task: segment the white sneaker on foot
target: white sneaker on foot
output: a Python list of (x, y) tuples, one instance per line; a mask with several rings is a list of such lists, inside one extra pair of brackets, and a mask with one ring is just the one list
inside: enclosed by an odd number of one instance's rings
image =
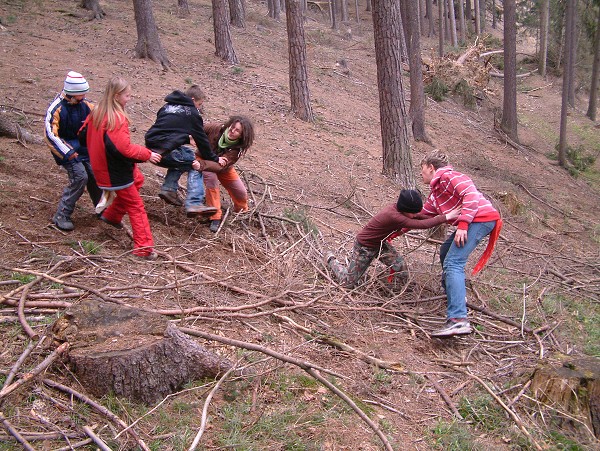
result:
[(431, 337), (449, 337), (457, 335), (464, 335), (472, 333), (472, 329), (469, 322), (466, 318), (450, 318), (445, 323), (444, 327), (431, 333)]

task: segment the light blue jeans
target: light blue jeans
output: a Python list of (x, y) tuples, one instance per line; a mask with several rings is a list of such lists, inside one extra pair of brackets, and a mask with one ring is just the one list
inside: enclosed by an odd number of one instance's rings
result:
[(192, 169), (191, 163), (195, 160), (195, 153), (192, 147), (186, 146), (181, 146), (162, 156), (160, 166), (168, 168), (162, 188), (163, 191), (170, 191), (177, 192), (179, 185), (178, 183), (181, 176), (184, 172), (188, 172), (187, 191), (187, 196), (185, 202), (185, 207), (203, 205), (205, 200), (205, 191), (202, 172)]
[(447, 300), (447, 318), (467, 318), (465, 274), (465, 267), (469, 256), (484, 237), (490, 234), (497, 221), (488, 221), (490, 222), (471, 223), (468, 228), (467, 235), (467, 241), (462, 247), (458, 247), (454, 242), (455, 233), (451, 234), (447, 240), (440, 246), (440, 260), (443, 268), (442, 283), (446, 292)]

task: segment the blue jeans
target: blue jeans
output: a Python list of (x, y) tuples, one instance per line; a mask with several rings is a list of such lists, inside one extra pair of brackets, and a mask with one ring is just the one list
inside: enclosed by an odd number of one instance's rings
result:
[(180, 146), (167, 154), (163, 155), (159, 166), (168, 168), (162, 188), (163, 191), (170, 191), (177, 192), (179, 185), (178, 183), (181, 176), (184, 172), (188, 172), (187, 193), (185, 207), (203, 205), (205, 200), (205, 192), (202, 172), (192, 169), (191, 163), (195, 160), (195, 153), (192, 147), (186, 146)]
[(451, 234), (447, 240), (440, 246), (440, 259), (443, 270), (442, 281), (447, 297), (447, 318), (467, 318), (465, 275), (465, 267), (469, 256), (484, 237), (490, 234), (495, 225), (496, 221), (488, 221), (490, 222), (471, 223), (468, 228), (467, 235), (467, 241), (462, 247), (458, 247), (454, 242), (455, 233)]
[(65, 163), (63, 166), (68, 175), (69, 183), (64, 189), (57, 209), (56, 216), (61, 216), (69, 220), (74, 210), (76, 202), (81, 197), (87, 185), (89, 195), (94, 205), (94, 206), (99, 202), (102, 192), (98, 187), (92, 171), (91, 165), (89, 161), (81, 161), (75, 159)]

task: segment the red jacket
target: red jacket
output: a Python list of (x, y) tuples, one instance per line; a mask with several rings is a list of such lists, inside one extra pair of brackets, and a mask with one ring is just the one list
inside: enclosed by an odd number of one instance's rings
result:
[(101, 128), (97, 129), (93, 126), (90, 115), (86, 121), (87, 125), (87, 144), (93, 172), (98, 186), (105, 190), (117, 190), (126, 188), (132, 185), (134, 181), (133, 174), (136, 162), (147, 161), (151, 155), (151, 151), (145, 147), (131, 143), (130, 139), (129, 124), (125, 118), (120, 118), (114, 130), (106, 130), (106, 121), (103, 122)]
[(468, 176), (454, 170), (449, 166), (445, 166), (436, 171), (430, 184), (431, 192), (421, 212), (418, 217), (427, 217), (446, 213), (458, 206), (462, 209), (457, 221), (459, 229), (467, 230), (470, 222), (486, 222), (500, 219), (499, 213), (485, 197), (478, 191), (473, 182)]

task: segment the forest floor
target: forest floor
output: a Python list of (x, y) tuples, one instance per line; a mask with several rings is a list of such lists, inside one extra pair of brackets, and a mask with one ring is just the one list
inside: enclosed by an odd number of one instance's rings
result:
[[(436, 245), (417, 232), (394, 241), (407, 258), (412, 276), (406, 287), (387, 287), (380, 264), (372, 266), (365, 284), (350, 292), (332, 282), (322, 262), (322, 252), (333, 249), (342, 259), (351, 248), (355, 234), (382, 206), (395, 201), (400, 185), (382, 175), (382, 155), (373, 35), (369, 13), (334, 32), (321, 15), (311, 13), (306, 25), (311, 101), (317, 120), (307, 124), (290, 115), (285, 23), (267, 18), (265, 4), (248, 2), (246, 29), (231, 29), (239, 65), (229, 67), (214, 56), (210, 1), (190, 1), (191, 17), (177, 17), (174, 1), (153, 3), (162, 42), (173, 65), (167, 72), (154, 62), (134, 58), (136, 35), (131, 2), (104, 0), (105, 19), (89, 21), (76, 2), (11, 0), (0, 3), (0, 108), (39, 135), (43, 133), (43, 116), (69, 70), (81, 71), (92, 86), (88, 98), (96, 102), (110, 77), (120, 74), (131, 82), (135, 97), (129, 104), (133, 141), (140, 144), (166, 94), (195, 82), (206, 90), (204, 121), (221, 121), (231, 114), (247, 114), (257, 127), (255, 144), (238, 165), (253, 197), (251, 212), (237, 216), (230, 212), (219, 234), (156, 197), (165, 171), (148, 163), (139, 165), (146, 177), (142, 192), (160, 259), (156, 262), (139, 262), (127, 257), (133, 245), (128, 234), (98, 222), (87, 196), (82, 197), (72, 218), (77, 228), (69, 234), (55, 229), (50, 222), (66, 180), (44, 144), (22, 144), (12, 138), (0, 137), (0, 296), (0, 381), (4, 380), (29, 341), (16, 317), (16, 304), (25, 292), (27, 317), (39, 334), (63, 312), (65, 306), (90, 296), (92, 289), (146, 310), (203, 308), (200, 314), (175, 315), (178, 324), (253, 343), (325, 367), (339, 375), (330, 379), (368, 414), (396, 449), (536, 449), (599, 449), (599, 443), (574, 419), (565, 422), (553, 409), (534, 402), (527, 384), (537, 365), (558, 354), (600, 356), (600, 227), (597, 214), (600, 203), (599, 163), (574, 176), (555, 163), (561, 96), (561, 78), (532, 76), (520, 79), (518, 89), (519, 149), (509, 145), (493, 125), (502, 109), (502, 80), (490, 77), (476, 92), (475, 106), (465, 107), (460, 97), (451, 95), (440, 103), (428, 98), (425, 121), (434, 146), (447, 152), (455, 168), (468, 174), (501, 211), (506, 223), (498, 246), (486, 270), (469, 279), (468, 299), (475, 332), (467, 337), (440, 341), (428, 335), (444, 321), (445, 310)], [(255, 370), (255, 378), (228, 379), (212, 401), (201, 449), (272, 450), (381, 450), (381, 441), (346, 404), (297, 367), (204, 339), (205, 346)], [(73, 433), (71, 441), (83, 440), (81, 425), (92, 425), (112, 449), (133, 449), (134, 443), (119, 428), (86, 406), (37, 382), (4, 398), (0, 411), (21, 433), (59, 433), (59, 438), (33, 442), (35, 449), (55, 449), (66, 444), (64, 434)], [(111, 396), (97, 400), (131, 425), (152, 450), (187, 450), (200, 425), (200, 413), (212, 381), (195, 382), (153, 409)], [(581, 154), (600, 155), (600, 125), (585, 118), (587, 95), (580, 91), (577, 106), (568, 117), (569, 144)], [(84, 392), (62, 361), (46, 371), (46, 376)], [(418, 177), (418, 162), (434, 147), (423, 143), (412, 143), (412, 160)], [(40, 348), (23, 364), (22, 372), (31, 369), (48, 354)], [(435, 38), (422, 43), (427, 61), (436, 62)], [(21, 449), (6, 432), (0, 433), (0, 450)], [(522, 429), (484, 388), (483, 383), (522, 421)], [(365, 355), (395, 364), (396, 370), (374, 366)], [(336, 349), (322, 336), (347, 344), (359, 352)], [(495, 29), (486, 49), (497, 50), (500, 32)], [(28, 290), (15, 291), (39, 274), (44, 276)], [(48, 401), (42, 392), (63, 400), (62, 408)], [(223, 207), (231, 206), (226, 192)]]

